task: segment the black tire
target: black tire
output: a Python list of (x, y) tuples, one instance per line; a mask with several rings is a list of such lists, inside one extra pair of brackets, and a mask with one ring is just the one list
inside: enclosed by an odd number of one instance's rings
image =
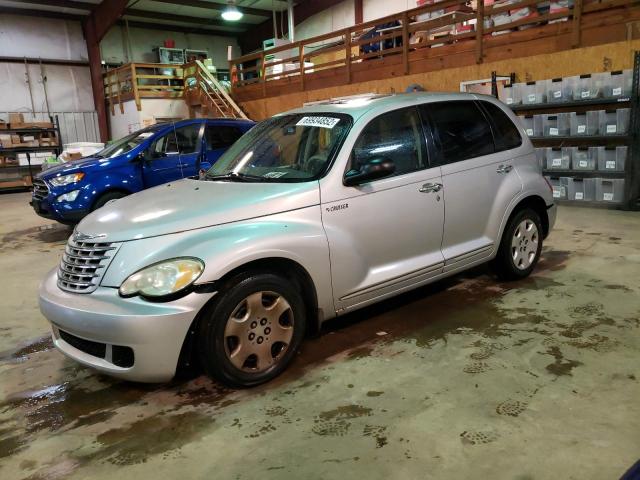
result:
[[(500, 280), (517, 280), (527, 277), (534, 269), (540, 257), (543, 240), (543, 233), (541, 220), (537, 212), (528, 208), (526, 208), (513, 213), (504, 231), (496, 258), (491, 263), (492, 268)], [(537, 230), (537, 249), (535, 249), (535, 255), (526, 267), (522, 265), (519, 267), (514, 259), (514, 254), (517, 252), (512, 245), (517, 228), (527, 220), (533, 223)], [(527, 245), (523, 244), (522, 248), (527, 248)]]
[(99, 197), (92, 207), (92, 212), (100, 208), (105, 205), (110, 201), (119, 199), (128, 195), (123, 192), (119, 192), (108, 192)]
[[(221, 287), (219, 298), (207, 307), (200, 320), (197, 332), (197, 348), (200, 362), (208, 375), (226, 385), (235, 388), (247, 388), (267, 382), (277, 376), (285, 370), (295, 355), (304, 337), (306, 324), (306, 311), (302, 295), (289, 281), (277, 275), (260, 272), (249, 272), (235, 276)], [(269, 347), (269, 339), (266, 334), (269, 324), (260, 325), (263, 319), (256, 317), (250, 324), (242, 322), (243, 328), (249, 328), (251, 324), (257, 324), (256, 328), (242, 332), (242, 336), (225, 336), (228, 322), (232, 322), (232, 314), (246, 305), (246, 322), (253, 319), (247, 298), (252, 295), (261, 295), (262, 301), (268, 305), (271, 300), (268, 296), (272, 293), (284, 298), (290, 309), (283, 313), (279, 321), (291, 322), (292, 327), (291, 338), (287, 345), (278, 341)], [(274, 350), (280, 357), (264, 370), (259, 368), (260, 356), (254, 355), (257, 364), (254, 371), (246, 371), (251, 368), (252, 355), (246, 356), (246, 362), (240, 367), (231, 362), (230, 355), (240, 351), (239, 344), (243, 340), (247, 349), (243, 351), (245, 356), (255, 348), (258, 339), (255, 335), (264, 335), (264, 347), (268, 348), (273, 361)], [(254, 341), (249, 341), (251, 333), (254, 333)], [(239, 355), (237, 362), (242, 361)]]

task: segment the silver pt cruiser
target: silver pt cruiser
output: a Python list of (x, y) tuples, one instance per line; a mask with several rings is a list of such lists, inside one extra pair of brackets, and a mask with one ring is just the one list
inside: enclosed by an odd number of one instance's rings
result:
[(543, 241), (555, 222), (556, 211), (550, 187), (541, 174), (531, 143), (511, 111), (494, 98), (478, 95), (429, 93), (348, 98), (319, 103), (280, 114), (261, 123), (239, 139), (201, 179), (185, 179), (131, 195), (103, 207), (82, 220), (69, 240), (59, 267), (50, 272), (40, 287), (40, 309), (51, 323), (56, 347), (74, 360), (108, 374), (135, 381), (159, 382), (171, 379), (182, 365), (198, 361), (212, 377), (232, 386), (251, 386), (270, 380), (287, 368), (307, 331), (316, 330), (326, 320), (490, 261), (500, 278), (517, 279), (529, 275), (539, 258)]

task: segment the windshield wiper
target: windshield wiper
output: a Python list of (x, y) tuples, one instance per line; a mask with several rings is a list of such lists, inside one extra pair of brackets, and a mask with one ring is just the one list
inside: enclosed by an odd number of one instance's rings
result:
[(229, 181), (249, 182), (256, 181), (266, 181), (266, 179), (260, 176), (253, 175), (234, 172), (229, 173), (220, 175), (205, 175), (204, 179), (214, 181), (218, 180)]

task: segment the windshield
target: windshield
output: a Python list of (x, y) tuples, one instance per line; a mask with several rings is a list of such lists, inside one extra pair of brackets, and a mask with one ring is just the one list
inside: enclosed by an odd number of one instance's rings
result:
[(205, 179), (227, 178), (248, 181), (300, 182), (316, 179), (326, 171), (352, 124), (351, 117), (343, 114), (319, 113), (295, 114), (274, 117), (258, 124), (232, 145), (211, 168), (206, 174)]
[(155, 134), (157, 129), (146, 129), (134, 133), (115, 141), (102, 150), (98, 152), (95, 156), (99, 158), (111, 158), (127, 153)]

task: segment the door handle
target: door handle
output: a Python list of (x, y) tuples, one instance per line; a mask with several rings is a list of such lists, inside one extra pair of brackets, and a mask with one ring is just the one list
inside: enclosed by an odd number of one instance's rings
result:
[(496, 172), (500, 174), (510, 173), (509, 172), (514, 168), (510, 165), (500, 165), (499, 167), (498, 165)]
[(439, 183), (426, 183), (419, 188), (419, 192), (424, 193), (433, 193), (438, 192), (442, 189), (443, 185)]

